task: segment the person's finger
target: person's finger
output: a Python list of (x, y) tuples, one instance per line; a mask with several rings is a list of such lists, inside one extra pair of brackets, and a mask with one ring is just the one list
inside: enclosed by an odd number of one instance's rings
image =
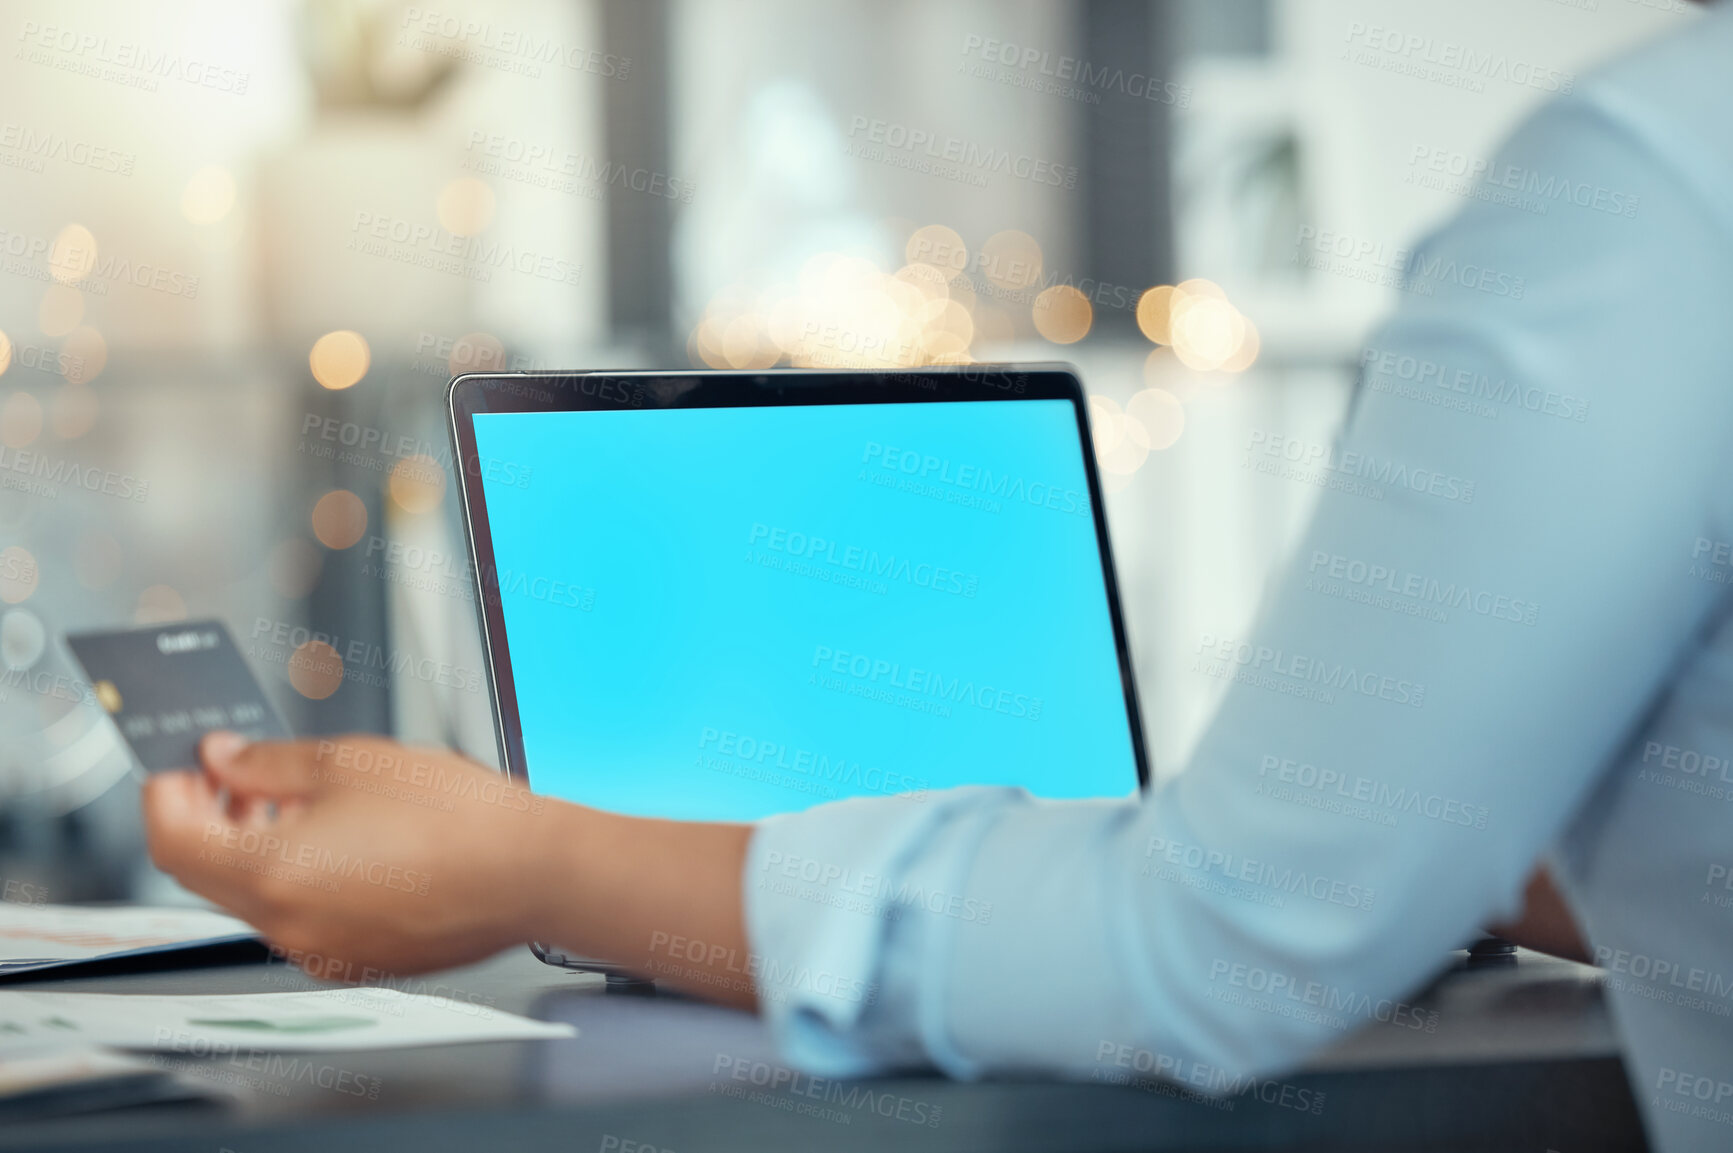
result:
[(227, 871), (212, 867), (207, 849), (231, 839), (232, 823), (228, 820), (220, 793), (206, 777), (191, 772), (166, 772), (152, 775), (143, 785), (142, 808), (149, 852), (155, 865), (197, 891), (205, 891), (198, 879), (205, 876), (221, 876)]
[(274, 799), (237, 792), (229, 792), (225, 811), (228, 821), (238, 826), (256, 828), (272, 824), (279, 804)]
[(205, 736), (199, 746), (200, 759), (206, 771), (217, 785), (247, 799), (288, 800), (310, 796), (317, 791), (318, 782), (316, 746), (310, 742), (248, 742), (233, 732), (213, 732)]
[(228, 821), (217, 789), (207, 777), (190, 771), (153, 774), (144, 784), (142, 804), (148, 847), (152, 861), (186, 888), (244, 919), (255, 920), (259, 910), (252, 891), (257, 879), (249, 872), (236, 869), (226, 846), (233, 843), (239, 830)]
[(142, 810), (151, 857), (158, 867), (173, 875), (195, 855), (209, 824), (223, 821), (222, 807), (210, 782), (199, 774), (187, 772), (165, 772), (152, 775), (145, 781), (142, 792)]

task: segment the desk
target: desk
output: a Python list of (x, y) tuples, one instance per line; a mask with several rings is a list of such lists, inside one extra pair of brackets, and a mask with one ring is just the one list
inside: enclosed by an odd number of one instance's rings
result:
[[(1137, 1080), (1129, 1085), (999, 1082), (971, 1085), (908, 1077), (849, 1084), (788, 1080), (756, 1018), (677, 998), (607, 993), (600, 977), (555, 971), (514, 950), (477, 967), (427, 978), (430, 990), (577, 1025), (580, 1036), (561, 1041), (175, 1062), (177, 1070), (224, 1084), (235, 1097), (229, 1106), (168, 1105), (13, 1126), (0, 1133), (0, 1149), (232, 1150), (237, 1153), (314, 1149), (327, 1153), (559, 1150), (634, 1153), (633, 1141), (674, 1153), (800, 1150), (1237, 1150), (1241, 1149), (1446, 1150), (1582, 1153), (1645, 1147), (1593, 969), (1526, 954), (1512, 967), (1451, 971), (1415, 1001), (1435, 1029), (1376, 1026), (1353, 1034), (1281, 1082), (1289, 1090), (1208, 1102), (1168, 1084)], [(253, 965), (34, 983), (28, 988), (114, 992), (249, 992), (321, 987), (297, 971), (278, 965)]]

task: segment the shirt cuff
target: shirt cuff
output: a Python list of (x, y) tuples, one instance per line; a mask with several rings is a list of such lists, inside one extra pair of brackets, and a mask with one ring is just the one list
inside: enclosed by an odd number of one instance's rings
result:
[(962, 890), (976, 844), (1002, 808), (1027, 801), (1027, 793), (1013, 788), (968, 787), (894, 797), (850, 799), (760, 821), (752, 838), (741, 883), (761, 1010), (785, 1059), (800, 1067), (825, 1076), (857, 1076), (888, 1069), (936, 1063), (955, 1074), (968, 1072), (919, 1028), (921, 973), (942, 973), (946, 935), (931, 930), (934, 919), (986, 920), (992, 907)]

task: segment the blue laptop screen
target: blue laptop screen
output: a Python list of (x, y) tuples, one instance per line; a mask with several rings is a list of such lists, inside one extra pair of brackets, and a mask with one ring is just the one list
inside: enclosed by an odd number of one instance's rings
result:
[(1013, 784), (1049, 798), (1129, 795), (1138, 786), (1133, 748), (1073, 407), (1063, 399), (475, 415), (474, 426), (530, 782), (538, 792), (622, 813), (685, 819), (750, 820), (843, 797), (929, 791), (965, 784)]

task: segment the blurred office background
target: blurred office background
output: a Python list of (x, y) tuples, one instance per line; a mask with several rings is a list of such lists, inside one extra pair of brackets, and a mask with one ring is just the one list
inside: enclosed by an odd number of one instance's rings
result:
[[(2, 0), (0, 11), (0, 532), (0, 877), (58, 900), (174, 897), (145, 863), (128, 758), (64, 654), (65, 631), (212, 615), (227, 621), (294, 729), (309, 734), (370, 729), (495, 757), (441, 409), (447, 377), (467, 369), (893, 364), (1063, 358), (1079, 366), (1088, 389), (1151, 748), (1159, 773), (1178, 772), (1224, 683), (1188, 672), (1201, 635), (1239, 635), (1316, 491), (1242, 468), (1254, 429), (1327, 444), (1346, 407), (1361, 341), (1393, 300), (1388, 260), (1473, 193), (1458, 177), (1563, 78), (1692, 17), (1674, 0), (517, 0), (408, 5), (389, 0), (164, 1)], [(1492, 76), (1417, 74), (1374, 46), (1389, 32), (1506, 56), (1521, 67)], [(1350, 236), (1362, 255), (1320, 272), (1299, 261), (1301, 237)]]

